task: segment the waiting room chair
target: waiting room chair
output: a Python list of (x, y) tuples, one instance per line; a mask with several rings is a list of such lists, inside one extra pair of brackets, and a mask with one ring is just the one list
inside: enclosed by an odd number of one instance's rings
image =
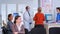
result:
[(51, 27), (53, 28), (49, 28), (49, 34), (60, 34), (60, 27)]

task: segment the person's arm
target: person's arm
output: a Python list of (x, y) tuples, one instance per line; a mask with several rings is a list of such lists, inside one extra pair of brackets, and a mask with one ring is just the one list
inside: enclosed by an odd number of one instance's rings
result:
[(58, 18), (56, 16), (56, 22), (58, 22)]
[(43, 13), (43, 21), (45, 21), (45, 17)]
[(8, 22), (7, 25), (7, 29), (8, 31), (12, 31), (12, 26), (11, 22)]
[(57, 13), (56, 22), (58, 22), (58, 19), (59, 17)]
[(37, 15), (36, 13), (33, 19), (35, 22), (37, 19)]

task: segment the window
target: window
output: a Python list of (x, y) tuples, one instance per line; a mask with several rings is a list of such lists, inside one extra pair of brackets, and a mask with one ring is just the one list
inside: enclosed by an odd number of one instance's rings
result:
[(11, 13), (12, 14), (16, 12), (16, 4), (7, 4), (7, 15)]
[(6, 4), (1, 4), (1, 8), (2, 20), (6, 21)]

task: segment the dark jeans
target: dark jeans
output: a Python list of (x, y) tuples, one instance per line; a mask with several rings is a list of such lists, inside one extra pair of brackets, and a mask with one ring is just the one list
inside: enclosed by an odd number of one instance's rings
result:
[(25, 34), (28, 34), (28, 30), (26, 28), (25, 30)]

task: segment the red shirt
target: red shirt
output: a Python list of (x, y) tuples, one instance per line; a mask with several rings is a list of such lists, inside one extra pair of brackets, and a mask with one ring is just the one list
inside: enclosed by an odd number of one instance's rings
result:
[(42, 13), (36, 13), (34, 17), (35, 25), (43, 25), (43, 23), (45, 19), (44, 14)]

